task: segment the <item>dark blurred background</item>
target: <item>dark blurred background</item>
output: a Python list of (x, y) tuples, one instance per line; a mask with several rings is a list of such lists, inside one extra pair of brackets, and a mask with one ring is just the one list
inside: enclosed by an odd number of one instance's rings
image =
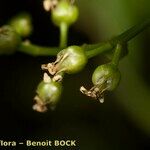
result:
[[(60, 102), (55, 111), (49, 111), (43, 115), (32, 110), (33, 100), (35, 93), (36, 87), (42, 78), (42, 72), (40, 68), (41, 64), (46, 63), (55, 59), (54, 57), (33, 57), (18, 52), (10, 56), (0, 56), (0, 104), (0, 139), (24, 141), (25, 139), (40, 140), (48, 139), (52, 140), (57, 139), (72, 139), (77, 140), (77, 149), (86, 150), (135, 150), (150, 150), (150, 63), (149, 59), (150, 53), (150, 30), (149, 28), (135, 38), (129, 44), (129, 54), (120, 63), (119, 67), (122, 74), (122, 78), (119, 86), (115, 92), (105, 94), (105, 103), (101, 104), (97, 101), (92, 100), (79, 92), (79, 88), (82, 84), (88, 87), (92, 86), (91, 79), (92, 71), (99, 65), (108, 61), (102, 56), (91, 59), (85, 69), (80, 73), (73, 75), (66, 75), (63, 83), (64, 89)], [(114, 36), (119, 34), (139, 22), (143, 21), (150, 16), (150, 0), (94, 0), (90, 1), (86, 0), (77, 0), (76, 2), (80, 10), (80, 15), (76, 24), (71, 27), (69, 34), (69, 45), (87, 43), (95, 43), (109, 39)], [(6, 24), (9, 19), (20, 12), (25, 11), (31, 14), (33, 21), (34, 31), (29, 39), (34, 43), (46, 46), (56, 46), (59, 42), (59, 32), (58, 28), (54, 26), (50, 20), (50, 15), (43, 10), (42, 4), (42, 0), (28, 0), (22, 1), (18, 0), (8, 1), (0, 0), (0, 25)], [(23, 150), (23, 147), (18, 148)], [(40, 147), (34, 149), (41, 149)]]

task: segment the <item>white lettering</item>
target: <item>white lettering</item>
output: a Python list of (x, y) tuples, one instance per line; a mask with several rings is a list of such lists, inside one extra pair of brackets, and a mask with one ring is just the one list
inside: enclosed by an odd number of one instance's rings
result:
[(14, 141), (6, 141), (0, 140), (0, 146), (16, 146), (16, 142)]
[(55, 140), (54, 143), (55, 146), (69, 146), (67, 147), (72, 146), (76, 146), (76, 143), (75, 142), (77, 141), (73, 140), (65, 140), (67, 141), (62, 140), (58, 141), (59, 140)]
[(26, 142), (26, 146), (52, 146), (52, 141), (47, 140), (45, 141), (35, 141), (27, 140)]

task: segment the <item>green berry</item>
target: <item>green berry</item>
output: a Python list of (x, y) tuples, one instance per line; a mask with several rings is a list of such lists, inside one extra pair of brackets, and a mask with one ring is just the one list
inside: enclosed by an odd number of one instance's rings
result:
[(77, 20), (78, 16), (78, 8), (75, 6), (69, 3), (71, 2), (68, 1), (62, 1), (58, 2), (57, 6), (52, 11), (52, 21), (53, 21), (55, 25), (60, 26), (62, 22), (63, 23), (66, 23), (68, 26), (72, 24)]
[(11, 54), (15, 52), (17, 48), (18, 45), (20, 44), (21, 40), (20, 36), (18, 35), (14, 29), (10, 26), (2, 26), (0, 29), (0, 54)]
[(23, 37), (26, 37), (30, 35), (32, 31), (33, 27), (32, 26), (31, 16), (29, 14), (25, 13), (22, 13), (16, 16), (11, 19), (10, 24), (14, 29), (17, 33)]
[(118, 86), (120, 79), (120, 72), (116, 66), (112, 64), (103, 64), (105, 65), (101, 65), (97, 67), (92, 76), (92, 81), (94, 85), (105, 84), (105, 89), (106, 87), (108, 91), (112, 91), (113, 90)]
[(57, 82), (51, 81), (50, 83), (46, 83), (43, 81), (38, 85), (37, 92), (37, 93), (42, 100), (43, 98), (43, 102), (45, 103), (49, 103), (49, 102), (54, 104), (57, 103), (58, 100), (61, 94), (61, 84)]
[(62, 62), (58, 67), (58, 70), (64, 69), (66, 73), (71, 74), (76, 73), (82, 70), (85, 66), (87, 62), (87, 57), (84, 50), (81, 47), (77, 46), (71, 46), (67, 48), (58, 53), (58, 58), (63, 56), (66, 57)]
[(62, 90), (62, 86), (60, 82), (55, 82), (51, 80), (51, 81), (47, 83), (43, 81), (39, 83), (39, 84), (36, 91), (37, 95), (35, 98), (36, 102), (36, 103), (33, 107), (34, 110), (41, 112), (45, 112), (47, 110), (47, 106), (48, 106), (52, 109), (54, 109), (60, 98)]

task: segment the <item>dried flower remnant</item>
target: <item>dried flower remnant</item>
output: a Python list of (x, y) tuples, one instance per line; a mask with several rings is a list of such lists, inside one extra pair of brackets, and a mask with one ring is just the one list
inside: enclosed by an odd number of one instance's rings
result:
[(46, 11), (50, 11), (56, 7), (58, 3), (58, 0), (44, 0), (43, 2), (43, 6), (45, 10)]
[(104, 91), (102, 90), (101, 92), (97, 86), (93, 86), (90, 90), (88, 90), (82, 86), (81, 85), (80, 91), (84, 94), (95, 99), (98, 99), (100, 103), (103, 103), (104, 101)]

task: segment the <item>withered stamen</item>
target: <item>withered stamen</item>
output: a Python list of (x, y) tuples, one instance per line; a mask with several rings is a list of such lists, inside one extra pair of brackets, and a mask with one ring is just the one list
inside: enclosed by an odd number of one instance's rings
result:
[(103, 79), (105, 78), (101, 78), (99, 81), (99, 83), (91, 88), (92, 89), (88, 90), (82, 86), (81, 85), (80, 91), (84, 94), (95, 99), (98, 99), (100, 102), (101, 103), (105, 102), (104, 101), (104, 93), (109, 87), (109, 85), (107, 85), (111, 82), (110, 81), (106, 82), (108, 81)]
[(63, 62), (69, 55), (70, 54), (65, 54), (63, 55), (59, 55), (56, 60), (55, 62), (41, 65), (41, 68), (44, 70), (48, 70), (48, 72), (52, 75), (54, 75), (62, 72), (66, 70), (65, 68), (61, 68), (59, 71), (59, 68), (60, 66)]
[(47, 111), (47, 107), (46, 106), (38, 96), (35, 96), (34, 100), (37, 102), (34, 104), (32, 108), (33, 108), (33, 110), (40, 112), (46, 112)]

